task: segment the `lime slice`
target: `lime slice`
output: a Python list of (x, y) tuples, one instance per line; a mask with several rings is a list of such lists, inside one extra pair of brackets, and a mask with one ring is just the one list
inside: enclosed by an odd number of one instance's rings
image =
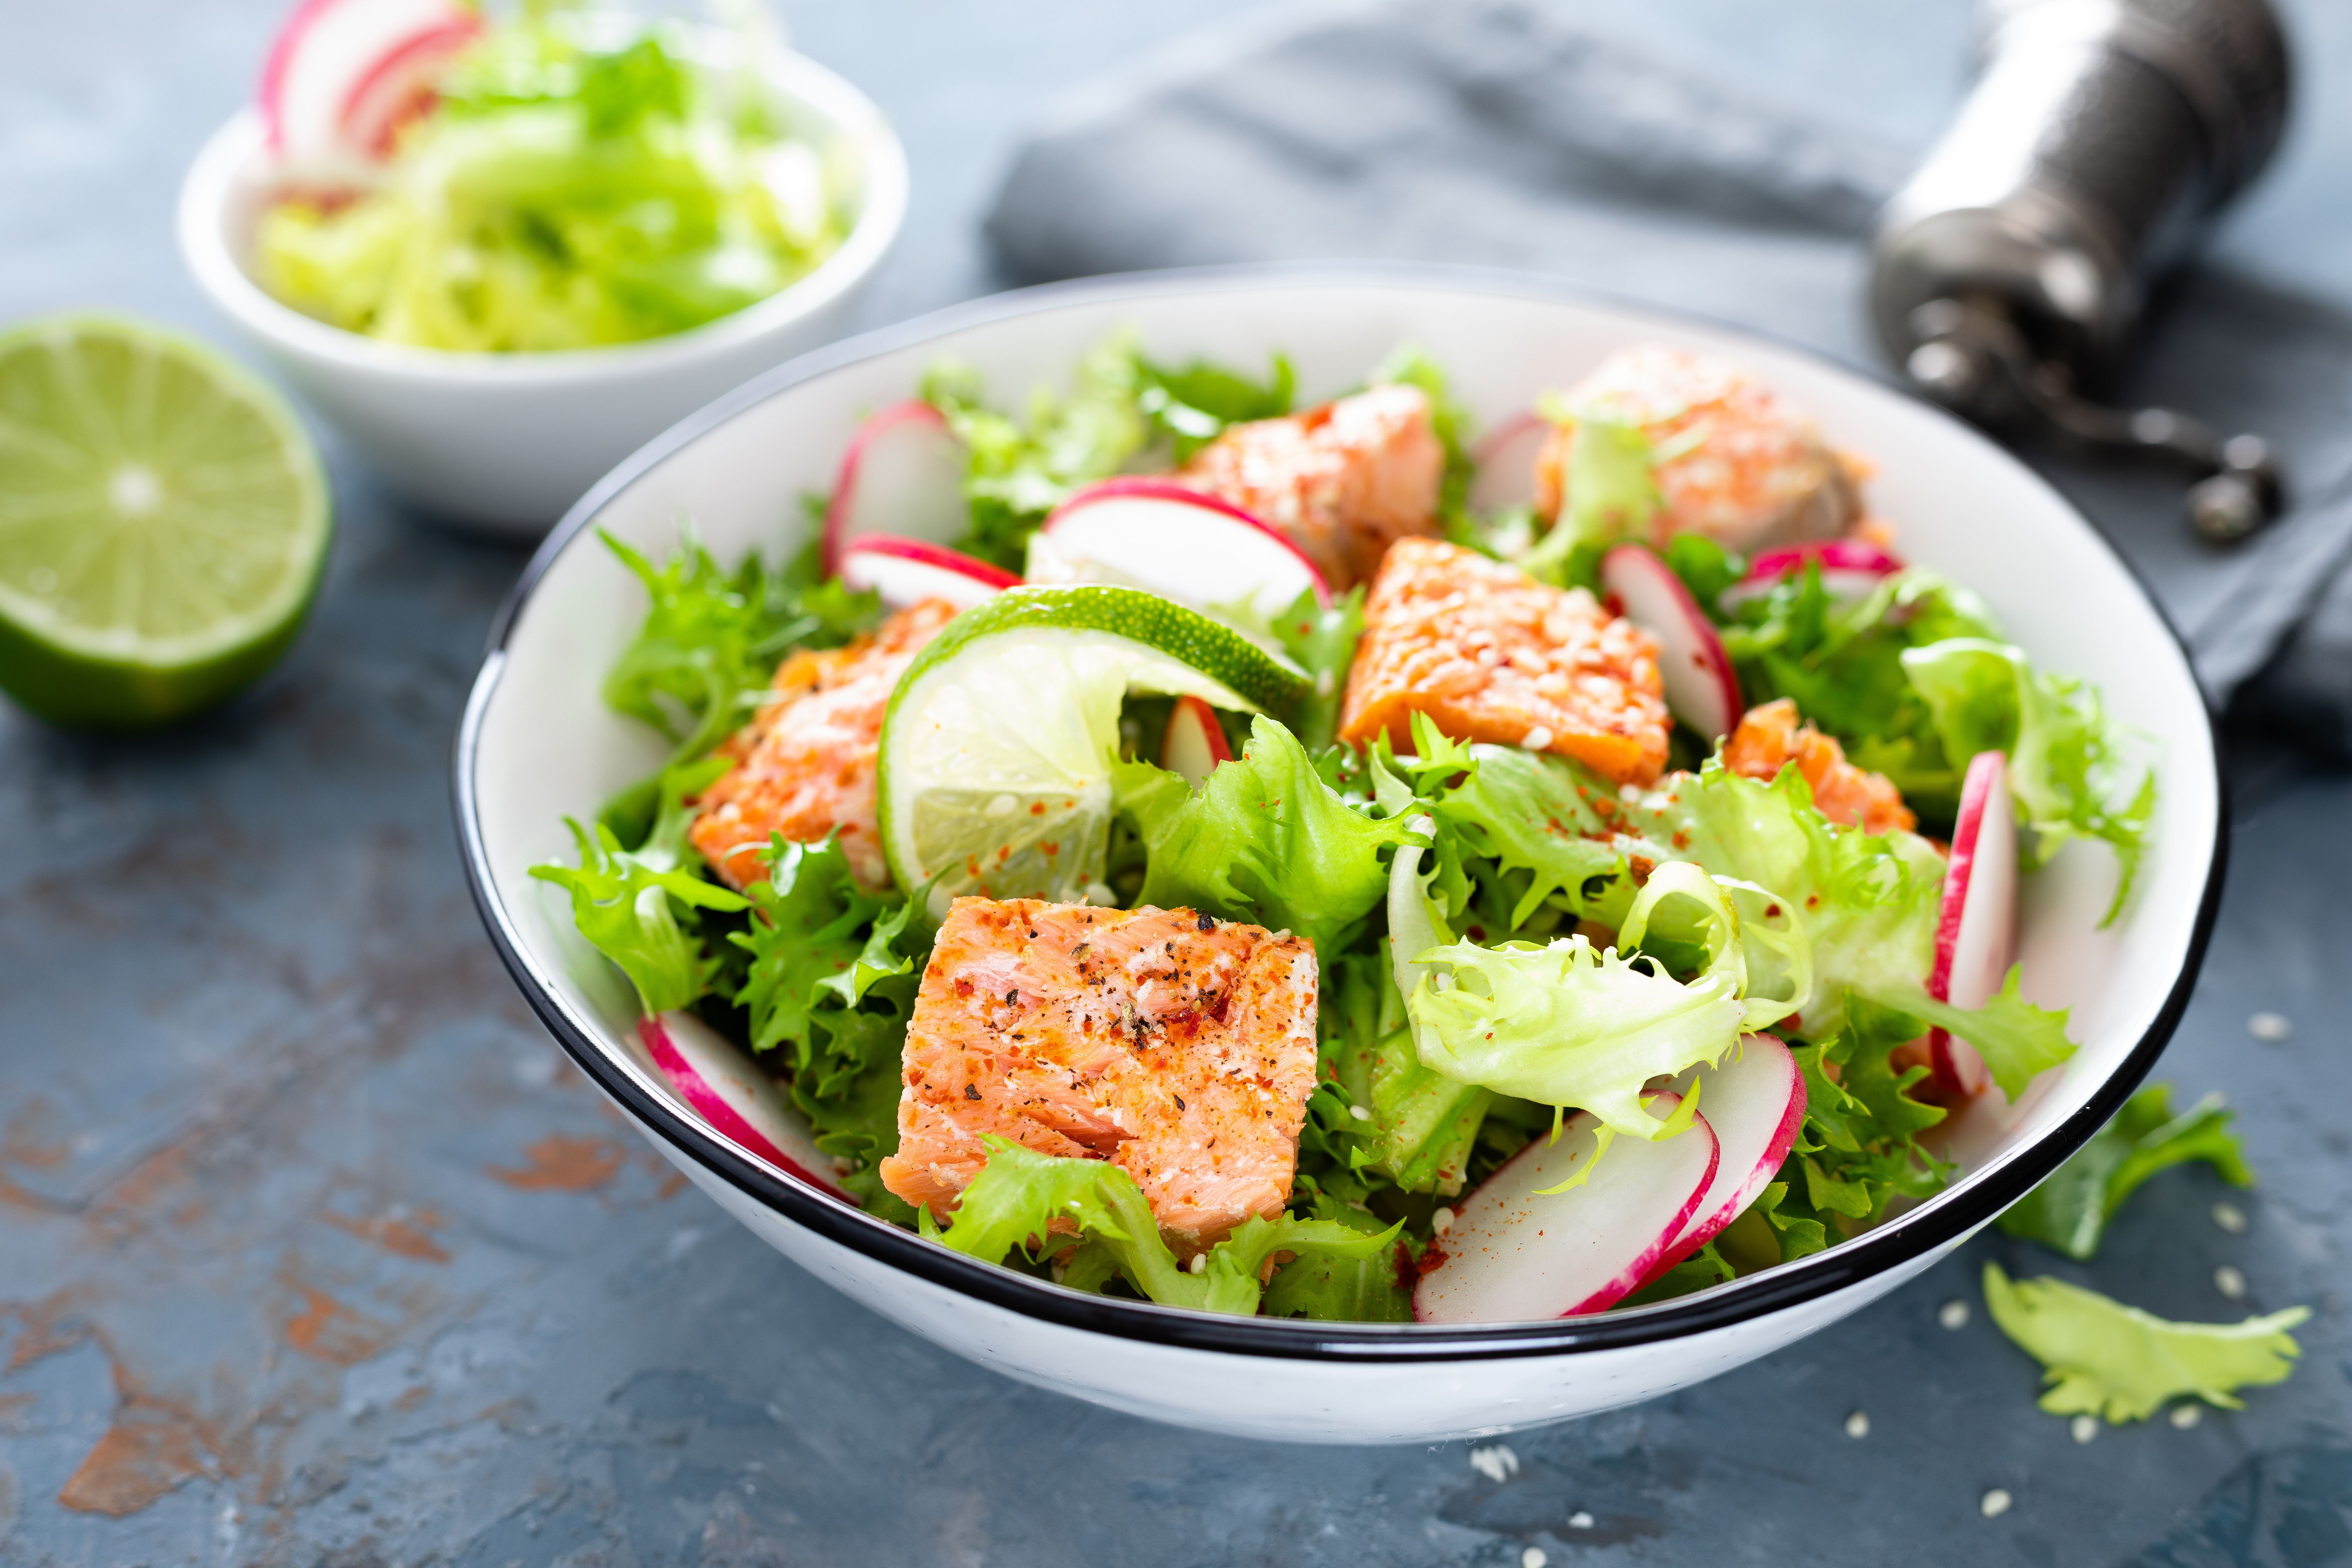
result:
[(131, 728), (163, 722), (219, 701), (270, 668), (292, 640), (314, 595), (331, 536), (329, 491), (316, 456), (295, 416), (274, 393), (247, 373), (197, 344), (127, 320), (67, 316), (42, 320), (0, 336), (0, 685), (35, 713), (69, 727)]
[(1252, 712), (1287, 708), (1306, 689), (1302, 676), (1239, 635), (1200, 614), (1139, 590), (1100, 585), (1008, 590), (958, 617), (914, 661), (898, 685), (880, 736), (879, 826), (894, 876), (908, 890), (931, 884), (930, 910), (942, 918), (952, 897), (967, 895), (1100, 900), (1122, 698), (1130, 690), (1193, 696), (1225, 710)]

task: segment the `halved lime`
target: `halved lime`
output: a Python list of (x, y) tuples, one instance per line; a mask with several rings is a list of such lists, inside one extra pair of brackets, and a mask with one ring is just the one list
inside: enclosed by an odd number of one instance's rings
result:
[(315, 453), (296, 417), (268, 386), (207, 349), (143, 324), (121, 319), (78, 316), (44, 319), (0, 335), (0, 685), (34, 713), (68, 727), (134, 728), (167, 721), (218, 701), (269, 668), (292, 640), (314, 595), (331, 534), (329, 491)]
[(1286, 708), (1306, 689), (1303, 676), (1220, 623), (1149, 593), (1114, 585), (1008, 590), (958, 617), (913, 662), (896, 689), (882, 731), (878, 772), (879, 825), (893, 875), (909, 891), (931, 884), (931, 912), (942, 917), (951, 898), (965, 895), (1078, 901), (1097, 887), (1104, 870), (1121, 700), (1129, 690), (1196, 697), (1225, 710), (1251, 712)]

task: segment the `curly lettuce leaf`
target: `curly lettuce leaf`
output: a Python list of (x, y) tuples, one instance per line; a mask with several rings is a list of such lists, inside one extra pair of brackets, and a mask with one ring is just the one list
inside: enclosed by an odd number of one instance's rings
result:
[(2127, 795), (2124, 793), (2118, 742), (2093, 687), (2034, 671), (2021, 649), (1990, 638), (1953, 637), (1907, 649), (1901, 657), (1902, 668), (1928, 706), (1946, 755), (1960, 765), (1981, 750), (2000, 750), (2009, 755), (2011, 791), (2028, 835), (2024, 847), (2029, 865), (2043, 864), (2071, 837), (2086, 837), (2106, 841), (2117, 858), (2121, 874), (2106, 921), (2119, 913), (2137, 873), (2155, 802), (2155, 773), (2150, 768)]
[(1319, 956), (1340, 952), (1387, 892), (1388, 870), (1381, 854), (1413, 839), (1402, 821), (1377, 818), (1353, 808), (1320, 777), (1298, 740), (1277, 721), (1260, 715), (1242, 756), (1214, 769), (1197, 795), (1180, 775), (1140, 763), (1119, 763), (1112, 774), (1120, 811), (1130, 818), (1150, 858), (1139, 901), (1162, 907), (1186, 907), (1296, 931), (1312, 942)]
[[(1401, 1278), (1396, 1246), (1354, 1257), (1324, 1250), (1300, 1256), (1279, 1268), (1265, 1289), (1262, 1310), (1268, 1316), (1334, 1321), (1412, 1322), (1412, 1292)], [(1370, 1237), (1393, 1236), (1397, 1231), (1368, 1211), (1325, 1194), (1315, 1197), (1310, 1217)]]
[(1267, 378), (1261, 383), (1234, 369), (1199, 359), (1181, 367), (1157, 364), (1137, 354), (1138, 408), (1171, 444), (1173, 459), (1179, 467), (1231, 425), (1277, 417), (1290, 414), (1296, 389), (1295, 369), (1286, 355), (1274, 354)]
[(1083, 1239), (1077, 1250), (1092, 1258), (1073, 1258), (1066, 1280), (1097, 1289), (1112, 1266), (1139, 1292), (1160, 1304), (1240, 1315), (1255, 1315), (1260, 1304), (1265, 1267), (1276, 1253), (1356, 1260), (1390, 1255), (1402, 1225), (1372, 1234), (1334, 1220), (1253, 1216), (1205, 1253), (1198, 1272), (1181, 1265), (1161, 1237), (1145, 1197), (1128, 1173), (1108, 1161), (1040, 1154), (1002, 1136), (987, 1135), (988, 1163), (964, 1190), (944, 1231), (925, 1210), (919, 1222), (926, 1236), (956, 1251), (1000, 1265), (1018, 1247), (1041, 1256), (1057, 1250), (1056, 1220)]
[(550, 862), (531, 866), (530, 875), (565, 889), (570, 894), (574, 921), (583, 937), (622, 969), (635, 988), (644, 1014), (650, 1016), (688, 1005), (707, 991), (716, 965), (704, 952), (698, 934), (689, 937), (696, 910), (740, 910), (750, 901), (687, 870), (655, 865), (624, 849), (610, 830), (600, 826), (592, 830), (567, 817), (581, 859), (578, 868)]
[(2160, 1170), (2200, 1161), (2234, 1186), (2250, 1187), (2255, 1183), (2239, 1139), (2230, 1130), (2231, 1116), (2218, 1094), (2209, 1095), (2176, 1116), (2170, 1109), (2170, 1086), (2158, 1082), (2140, 1090), (2080, 1150), (1997, 1222), (2005, 1234), (2039, 1242), (2074, 1259), (2087, 1260), (2095, 1257), (2107, 1224), (2137, 1188)]
[[(1409, 760), (1387, 757), (1384, 736), (1374, 752), (1384, 773), (1393, 767), (1409, 776), (1412, 792), (1435, 821), (1459, 837), (1453, 845), (1442, 838), (1441, 860), (1457, 864), (1463, 852), (1494, 862), (1496, 885), (1509, 900), (1495, 934), (1518, 931), (1549, 901), (1572, 919), (1594, 915), (1615, 924), (1633, 895), (1624, 856), (1612, 846), (1610, 821), (1593, 803), (1604, 801), (1612, 816), (1618, 807), (1613, 790), (1568, 763), (1525, 748), (1456, 742), (1443, 735), (1423, 715), (1414, 714), (1412, 723), (1417, 756)], [(1464, 915), (1466, 900), (1448, 899), (1450, 916)]]
[(2309, 1309), (2299, 1306), (2231, 1325), (2173, 1322), (2052, 1277), (2012, 1282), (1996, 1263), (1987, 1262), (1982, 1279), (1988, 1307), (2003, 1333), (2046, 1368), (2041, 1408), (2056, 1415), (2095, 1414), (2113, 1424), (2146, 1419), (2174, 1398), (2193, 1397), (2224, 1409), (2243, 1408), (2235, 1390), (2280, 1384), (2291, 1374), (2301, 1349), (2288, 1331), (2309, 1319)]
[(1416, 1048), (1393, 967), (1383, 955), (1348, 954), (1333, 963), (1321, 1009), (1323, 1099), (1336, 1099), (1336, 1115), (1323, 1118), (1331, 1134), (1346, 1142), (1349, 1171), (1367, 1172), (1406, 1191), (1452, 1195), (1462, 1191), (1475, 1139), (1494, 1098), (1491, 1090), (1445, 1076), (1424, 1065)]
[(2000, 990), (1978, 1009), (1968, 1009), (1933, 999), (1917, 988), (1897, 988), (1868, 994), (1874, 1001), (1960, 1037), (1976, 1048), (2003, 1095), (2013, 1103), (2036, 1075), (2070, 1058), (2076, 1047), (2065, 1033), (2069, 1009), (2044, 1010), (2024, 1000), (2020, 992), (2021, 966), (2012, 965)]
[[(1819, 1250), (1831, 1230), (1861, 1229), (1884, 1218), (1896, 1200), (1925, 1197), (1942, 1188), (1954, 1170), (1921, 1143), (1919, 1136), (1946, 1119), (1946, 1110), (1914, 1099), (1911, 1091), (1929, 1076), (1924, 1063), (1895, 1068), (1891, 1053), (1923, 1031), (1917, 1020), (1858, 997), (1847, 997), (1844, 1026), (1820, 1044), (1791, 1047), (1807, 1085), (1805, 1121), (1781, 1174), (1788, 1187), (1770, 1219), (1775, 1232), (1806, 1250)], [(1793, 1227), (1810, 1224), (1811, 1232), (1801, 1236)]]
[(1292, 726), (1307, 752), (1319, 755), (1334, 744), (1348, 676), (1365, 626), (1362, 612), (1365, 592), (1360, 584), (1328, 606), (1318, 606), (1311, 590), (1306, 591), (1270, 627), (1276, 647), (1310, 679), (1311, 685), (1292, 716)]

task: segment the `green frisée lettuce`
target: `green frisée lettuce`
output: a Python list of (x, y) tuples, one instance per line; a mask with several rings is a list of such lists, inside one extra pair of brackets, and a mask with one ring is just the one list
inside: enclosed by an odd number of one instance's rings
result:
[[(625, 39), (600, 39), (581, 5), (543, 4), (498, 22), (450, 68), (435, 107), (404, 131), (374, 186), (286, 198), (264, 214), (255, 241), (259, 280), (281, 300), (334, 325), (385, 341), (457, 352), (546, 352), (628, 342), (687, 331), (755, 304), (801, 279), (839, 247), (851, 217), (848, 173), (785, 127), (782, 110), (754, 73), (703, 68), (669, 30), (645, 27)], [(749, 35), (729, 38), (732, 53), (747, 58), (765, 42)]]
[(530, 875), (565, 889), (570, 893), (572, 916), (582, 935), (628, 975), (647, 1016), (690, 1005), (709, 990), (718, 963), (689, 933), (698, 910), (730, 911), (748, 908), (748, 900), (657, 857), (651, 859), (624, 849), (610, 829), (599, 824), (592, 829), (566, 817), (581, 858), (577, 868), (544, 862), (530, 867)]
[(2245, 1189), (2255, 1184), (2239, 1139), (2230, 1130), (2231, 1116), (2218, 1094), (2209, 1095), (2176, 1116), (2170, 1109), (2170, 1086), (2157, 1082), (2136, 1093), (2110, 1121), (2062, 1166), (1999, 1218), (1999, 1226), (2005, 1234), (2040, 1242), (2078, 1261), (2095, 1257), (2106, 1226), (2134, 1191), (2159, 1171), (2182, 1163), (2202, 1162), (2231, 1184)]
[[(1069, 1249), (1063, 1284), (1097, 1290), (1115, 1273), (1140, 1294), (1160, 1304), (1242, 1315), (1258, 1310), (1266, 1265), (1277, 1253), (1346, 1259), (1380, 1259), (1392, 1253), (1402, 1225), (1370, 1232), (1334, 1220), (1252, 1216), (1202, 1256), (1196, 1271), (1180, 1263), (1162, 1237), (1147, 1200), (1128, 1172), (1107, 1161), (1039, 1154), (1006, 1138), (987, 1135), (988, 1163), (962, 1192), (947, 1228), (941, 1229), (926, 1210), (920, 1218), (923, 1233), (951, 1249), (998, 1264), (1020, 1247), (1039, 1258)], [(1052, 1229), (1057, 1220), (1077, 1234), (1067, 1243)]]
[(1417, 1052), (1394, 966), (1380, 954), (1350, 954), (1335, 961), (1320, 1008), (1324, 1078), (1343, 1100), (1330, 1131), (1348, 1141), (1345, 1156), (1351, 1172), (1368, 1172), (1408, 1192), (1456, 1194), (1464, 1185), (1473, 1149), (1495, 1097), (1490, 1089), (1438, 1072)]
[(1922, 1135), (1946, 1120), (1945, 1110), (1916, 1100), (1912, 1093), (1929, 1075), (1924, 1063), (1895, 1068), (1892, 1052), (1923, 1032), (1919, 1020), (1858, 997), (1847, 997), (1843, 1026), (1818, 1043), (1792, 1046), (1807, 1090), (1805, 1120), (1781, 1174), (1789, 1186), (1771, 1211), (1772, 1237), (1788, 1258), (1822, 1247), (1832, 1234), (1842, 1236), (1883, 1219), (1895, 1201), (1925, 1197), (1941, 1189), (1954, 1170), (1921, 1142)]
[(1412, 840), (1411, 830), (1401, 821), (1377, 818), (1352, 807), (1319, 776), (1299, 741), (1279, 722), (1260, 714), (1242, 756), (1215, 769), (1197, 795), (1181, 776), (1144, 763), (1121, 763), (1112, 773), (1119, 811), (1130, 819), (1150, 859), (1138, 903), (1194, 909), (1296, 931), (1313, 942), (1318, 954), (1339, 952), (1388, 892), (1388, 870), (1382, 853)]
[(2014, 1103), (2036, 1075), (2070, 1058), (2076, 1048), (2065, 1033), (2068, 1010), (2049, 1011), (2024, 1000), (2021, 994), (2021, 966), (2012, 965), (2000, 990), (1977, 1009), (1963, 1008), (1932, 998), (1916, 986), (1869, 992), (1874, 1001), (1958, 1035), (1976, 1048), (2003, 1095)]
[(1317, 605), (1312, 590), (1306, 591), (1269, 628), (1277, 648), (1307, 676), (1311, 684), (1291, 717), (1291, 726), (1307, 752), (1319, 757), (1334, 744), (1348, 676), (1364, 628), (1364, 589), (1360, 584), (1327, 606)]
[(2310, 1310), (2299, 1306), (2231, 1325), (2173, 1322), (2052, 1277), (2012, 1282), (1997, 1264), (1987, 1262), (1982, 1279), (1987, 1304), (2002, 1332), (2043, 1365), (2047, 1388), (2038, 1404), (2056, 1415), (2093, 1414), (2115, 1424), (2147, 1419), (2174, 1398), (2193, 1397), (2224, 1409), (2243, 1408), (2237, 1389), (2279, 1384), (2292, 1373), (2301, 1348), (2288, 1331), (2308, 1319)]

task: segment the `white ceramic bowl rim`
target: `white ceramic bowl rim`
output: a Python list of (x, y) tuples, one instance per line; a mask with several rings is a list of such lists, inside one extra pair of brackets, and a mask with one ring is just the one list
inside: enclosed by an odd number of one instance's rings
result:
[(769, 297), (694, 328), (637, 342), (579, 349), (527, 353), (458, 352), (383, 342), (319, 321), (273, 297), (249, 275), (225, 233), (224, 212), (243, 167), (265, 135), (257, 109), (240, 108), (204, 144), (183, 184), (177, 217), (180, 243), (198, 280), (217, 304), (251, 331), (319, 358), (386, 375), (434, 382), (475, 381), (501, 386), (628, 376), (663, 364), (721, 351), (818, 310), (865, 279), (896, 238), (908, 202), (908, 172), (903, 147), (880, 109), (844, 78), (804, 56), (787, 52), (772, 62), (772, 80), (784, 95), (814, 108), (858, 150), (861, 186), (856, 221), (831, 255), (811, 270)]
[[(1645, 305), (1633, 306), (1527, 274), (1419, 263), (1279, 263), (1179, 269), (1073, 280), (990, 296), (827, 346), (763, 374), (654, 439), (583, 496), (534, 555), (499, 611), (455, 745), (455, 805), (469, 888), (496, 948), (530, 1003), (573, 1061), (635, 1118), (715, 1176), (823, 1237), (992, 1305), (1066, 1327), (1190, 1349), (1273, 1357), (1385, 1363), (1553, 1355), (1623, 1348), (1719, 1330), (1837, 1292), (1983, 1226), (2051, 1173), (2112, 1117), (2155, 1062), (2185, 1012), (2217, 915), (2226, 860), (2227, 796), (2216, 761), (2214, 845), (2181, 969), (2148, 1028), (2081, 1109), (2049, 1132), (1870, 1232), (1811, 1256), (1675, 1301), (1576, 1319), (1465, 1328), (1228, 1317), (1073, 1291), (950, 1251), (754, 1164), (704, 1126), (640, 1085), (575, 1025), (533, 977), (520, 932), (494, 891), (473, 779), (483, 719), (500, 677), (508, 639), (541, 575), (612, 499), (646, 471), (759, 402), (843, 366), (971, 326), (1043, 312), (1076, 301), (1147, 298), (1281, 283), (1423, 285), (1545, 300), (1610, 306), (1769, 339), (1771, 334)], [(1990, 462), (2021, 467), (2011, 454), (1955, 419), (1954, 431)], [(2179, 636), (2128, 562), (2115, 556), (2183, 653)]]

